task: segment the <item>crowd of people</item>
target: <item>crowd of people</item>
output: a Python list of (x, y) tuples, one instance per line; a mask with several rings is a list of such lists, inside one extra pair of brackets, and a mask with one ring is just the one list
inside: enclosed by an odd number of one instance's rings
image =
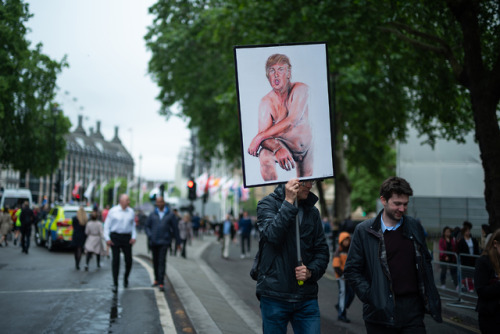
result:
[[(118, 205), (99, 211), (95, 208), (89, 215), (81, 206), (73, 220), (73, 245), (76, 270), (80, 270), (81, 259), (85, 253), (85, 271), (89, 270), (90, 261), (94, 255), (99, 269), (101, 257), (112, 255), (112, 292), (118, 292), (120, 253), (124, 254), (125, 268), (122, 287), (127, 288), (132, 265), (132, 248), (137, 238), (136, 226), (141, 225), (146, 235), (154, 269), (153, 286), (164, 292), (167, 254), (187, 257), (186, 249), (192, 239), (205, 233), (216, 233), (221, 241), (221, 257), (229, 259), (230, 244), (240, 242), (242, 259), (252, 256), (252, 239), (260, 239), (254, 265), (256, 285), (256, 294), (259, 299), (264, 333), (285, 333), (289, 322), (296, 333), (320, 333), (319, 306), (317, 300), (319, 287), (317, 283), (326, 270), (333, 250), (332, 265), (338, 285), (338, 300), (335, 306), (338, 320), (349, 324), (347, 311), (356, 296), (361, 300), (367, 333), (425, 333), (424, 314), (428, 313), (438, 322), (442, 322), (440, 297), (434, 280), (433, 259), (426, 242), (427, 235), (420, 221), (406, 215), (407, 204), (413, 192), (408, 182), (402, 178), (390, 177), (381, 185), (380, 198), (383, 208), (377, 216), (357, 224), (350, 220), (335, 234), (326, 218), (321, 219), (318, 209), (314, 205), (318, 198), (310, 191), (315, 181), (301, 181), (293, 179), (276, 187), (275, 191), (258, 203), (256, 220), (252, 221), (245, 210), (236, 219), (230, 214), (219, 224), (186, 213), (181, 216), (176, 208), (171, 208), (161, 196), (156, 197), (155, 208), (140, 225), (138, 215), (129, 205), (130, 201), (126, 193), (120, 196)], [(488, 225), (483, 225), (481, 239), (477, 240), (471, 233), (472, 224), (466, 220), (460, 228), (444, 227), (439, 242), (440, 288), (446, 288), (446, 277), (449, 272), (455, 288), (476, 292), (478, 297), (477, 308), (481, 333), (496, 333), (500, 325), (500, 230), (491, 231)], [(28, 254), (31, 226), (47, 214), (44, 208), (31, 210), (27, 202), (12, 215), (6, 207), (0, 214), (0, 246), (7, 246), (10, 239), (20, 244), (24, 253)], [(460, 282), (456, 271), (458, 262), (462, 270)]]

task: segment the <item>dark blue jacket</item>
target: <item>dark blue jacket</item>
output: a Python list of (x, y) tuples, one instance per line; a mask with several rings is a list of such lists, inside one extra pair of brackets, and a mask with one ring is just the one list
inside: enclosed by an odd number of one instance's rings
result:
[(238, 227), (238, 228), (242, 236), (246, 237), (250, 236), (251, 231), (252, 227), (252, 223), (250, 218), (242, 218), (239, 220)]
[(165, 214), (161, 220), (157, 210), (155, 209), (149, 216), (146, 222), (145, 231), (148, 237), (148, 241), (150, 246), (170, 245), (174, 238), (180, 245), (180, 239), (178, 227), (178, 222), (176, 217), (170, 210)]

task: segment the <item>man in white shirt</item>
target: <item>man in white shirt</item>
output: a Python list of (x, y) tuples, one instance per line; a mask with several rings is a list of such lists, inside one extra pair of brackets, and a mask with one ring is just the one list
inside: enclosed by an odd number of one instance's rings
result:
[(135, 214), (133, 209), (129, 207), (130, 200), (128, 195), (122, 194), (119, 200), (119, 204), (110, 209), (104, 224), (104, 237), (108, 245), (111, 246), (113, 258), (112, 261), (113, 287), (113, 292), (117, 293), (118, 287), (118, 279), (120, 263), (120, 250), (124, 253), (125, 263), (124, 288), (128, 288), (128, 279), (132, 265), (132, 246), (136, 240)]

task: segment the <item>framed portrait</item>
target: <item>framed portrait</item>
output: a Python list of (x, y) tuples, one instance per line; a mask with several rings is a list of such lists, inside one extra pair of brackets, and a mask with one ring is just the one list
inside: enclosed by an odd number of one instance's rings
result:
[(296, 176), (301, 180), (310, 180), (330, 178), (334, 177), (332, 119), (330, 108), (327, 53), (327, 43), (304, 43), (300, 44), (256, 45), (234, 47), (242, 154), (243, 178), (245, 187), (285, 183)]

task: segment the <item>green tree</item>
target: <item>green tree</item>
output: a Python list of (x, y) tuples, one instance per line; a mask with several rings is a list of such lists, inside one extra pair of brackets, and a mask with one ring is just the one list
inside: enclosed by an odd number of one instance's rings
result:
[(56, 89), (56, 78), (66, 64), (65, 58), (58, 63), (42, 53), (42, 45), (38, 44), (34, 49), (30, 48), (30, 43), (26, 38), (27, 29), (25, 24), (31, 16), (28, 5), (19, 0), (0, 0), (0, 39), (2, 43), (0, 49), (0, 123), (0, 159), (3, 165), (8, 165), (24, 174), (28, 171), (37, 176), (49, 174), (57, 167), (57, 161), (65, 156), (65, 144), (64, 135), (68, 132), (71, 125), (68, 118), (58, 111), (54, 101)]
[[(225, 147), (224, 154), (231, 162), (240, 157), (234, 72), (233, 45), (320, 41), (327, 41), (335, 116), (336, 218), (343, 219), (350, 213), (351, 179), (361, 172), (381, 180), (394, 163), (391, 150), (396, 140), (405, 140), (407, 124), (413, 124), (431, 146), (437, 138), (462, 141), (465, 134), (474, 129), (478, 140), (485, 173), (485, 195), (491, 226), (500, 227), (500, 169), (494, 167), (500, 165), (500, 135), (497, 112), (500, 95), (500, 75), (498, 1), (463, 0), (459, 1), (376, 1), (362, 0), (350, 2), (326, 1), (288, 1), (258, 2), (246, 0), (211, 1), (185, 1), (163, 0), (149, 9), (156, 18), (145, 39), (152, 52), (149, 70), (162, 90), (158, 98), (163, 104), (162, 112), (168, 116), (173, 103), (180, 103), (182, 116), (190, 118), (190, 126), (198, 128), (199, 143), (209, 152), (215, 152), (215, 146), (220, 143)], [(373, 188), (373, 198), (379, 197)]]

